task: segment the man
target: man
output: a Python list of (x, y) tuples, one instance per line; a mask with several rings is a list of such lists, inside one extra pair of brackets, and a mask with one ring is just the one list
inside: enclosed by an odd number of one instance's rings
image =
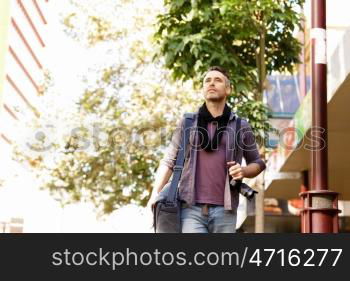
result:
[[(183, 233), (234, 233), (236, 229), (236, 219), (239, 195), (238, 190), (230, 185), (230, 179), (238, 180), (255, 177), (265, 169), (265, 163), (260, 159), (252, 130), (247, 121), (241, 119), (241, 147), (240, 152), (237, 156), (237, 164), (233, 158), (233, 152), (236, 145), (235, 129), (237, 117), (231, 110), (226, 103), (227, 98), (231, 92), (231, 87), (228, 74), (222, 67), (210, 67), (205, 76), (203, 82), (203, 93), (205, 102), (199, 109), (194, 118), (193, 125), (190, 135), (190, 142), (187, 146), (185, 162), (179, 186), (179, 197), (182, 201), (181, 216), (181, 227)], [(180, 142), (184, 120), (182, 120), (174, 134), (170, 146), (157, 171), (151, 197), (148, 203), (149, 208), (153, 205), (158, 194), (169, 180), (172, 174)], [(243, 156), (248, 164), (242, 168), (240, 164)]]

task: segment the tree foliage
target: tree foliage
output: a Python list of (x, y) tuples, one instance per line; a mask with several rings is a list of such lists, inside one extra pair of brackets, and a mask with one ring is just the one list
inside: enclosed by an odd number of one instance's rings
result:
[(301, 22), (301, 10), (304, 0), (292, 0), (288, 1), (280, 0), (224, 0), (220, 1), (212, 0), (194, 0), (190, 1), (180, 0), (165, 0), (166, 11), (158, 16), (158, 24), (155, 38), (160, 47), (159, 56), (165, 56), (165, 66), (171, 70), (173, 78), (182, 80), (193, 79), (199, 84), (203, 75), (210, 65), (219, 65), (228, 69), (234, 89), (233, 94), (229, 101), (234, 108), (244, 117), (248, 118), (256, 132), (268, 131), (270, 127), (267, 121), (267, 110), (262, 103), (262, 95), (265, 85), (266, 75), (275, 72), (293, 71), (293, 66), (299, 62), (299, 54), (302, 47), (295, 37), (295, 32)]
[[(139, 1), (124, 1), (123, 6), (112, 1), (91, 0), (86, 3), (79, 1), (71, 1), (75, 9), (65, 15), (62, 21), (66, 34), (86, 48), (94, 55), (100, 57), (100, 62), (94, 63), (82, 74), (83, 85), (75, 106), (69, 105), (71, 113), (67, 114), (66, 108), (58, 107), (50, 103), (51, 112), (57, 111), (54, 117), (49, 119), (51, 123), (64, 123), (64, 132), (47, 132), (47, 136), (43, 133), (43, 138), (35, 139), (30, 150), (17, 152), (17, 158), (28, 163), (43, 180), (43, 187), (49, 190), (62, 204), (80, 201), (92, 201), (101, 213), (109, 213), (122, 206), (131, 203), (145, 205), (148, 199), (154, 174), (178, 120), (184, 112), (192, 112), (200, 100), (191, 83), (171, 82), (169, 71), (165, 69), (162, 59), (151, 61), (155, 50), (152, 40), (155, 18), (160, 11), (161, 5), (151, 7)], [(36, 131), (41, 131), (48, 121), (48, 116), (43, 116), (35, 125)], [(49, 100), (55, 98), (53, 86), (44, 96)], [(51, 149), (45, 149), (48, 135), (50, 135)], [(107, 11), (102, 12), (95, 7), (98, 3)], [(122, 18), (114, 19), (115, 14), (120, 14)]]
[(94, 203), (102, 213), (108, 213), (131, 202), (145, 205), (148, 199), (155, 170), (179, 118), (185, 112), (193, 112), (202, 100), (193, 86), (198, 87), (201, 76), (208, 66), (216, 64), (229, 69), (234, 87), (234, 92), (229, 101), (242, 117), (247, 117), (256, 131), (267, 131), (266, 110), (259, 98), (259, 77), (258, 59), (261, 54), (259, 32), (264, 25), (266, 32), (266, 42), (265, 55), (267, 72), (289, 70), (296, 61), (300, 46), (291, 34), (300, 17), (293, 11), (302, 1), (236, 1), (232, 0), (214, 1), (205, 0), (195, 1), (165, 1), (165, 10), (161, 0), (153, 0), (151, 6), (148, 2), (133, 0), (88, 0), (84, 1), (70, 0), (62, 21), (66, 34), (90, 52), (92, 63), (82, 76), (83, 87), (79, 93), (74, 93), (78, 98), (76, 104), (59, 105), (55, 98), (64, 95), (68, 99), (69, 93), (58, 93), (54, 81), (48, 86), (42, 99), (41, 118), (32, 122), (31, 133), (37, 132), (28, 149), (17, 148), (16, 158), (28, 164), (42, 180), (44, 188), (48, 189), (62, 204), (86, 200)]

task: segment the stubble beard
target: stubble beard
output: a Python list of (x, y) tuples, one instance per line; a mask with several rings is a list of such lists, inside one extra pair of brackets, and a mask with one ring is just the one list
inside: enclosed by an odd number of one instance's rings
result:
[(225, 97), (212, 96), (209, 94), (208, 93), (205, 99), (207, 101), (216, 103), (220, 103), (225, 100)]

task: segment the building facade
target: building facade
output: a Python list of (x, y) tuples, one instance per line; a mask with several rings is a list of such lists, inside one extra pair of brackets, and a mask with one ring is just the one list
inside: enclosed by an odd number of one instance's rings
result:
[(26, 171), (16, 162), (12, 158), (13, 147), (21, 136), (20, 127), (31, 118), (40, 118), (39, 97), (43, 94), (44, 88), (46, 52), (46, 36), (48, 29), (48, 19), (47, 15), (49, 0), (34, 0), (30, 1), (16, 0), (2, 0), (0, 4), (0, 19), (1, 23), (0, 38), (0, 156), (0, 232), (23, 232), (24, 217), (25, 213), (21, 205), (24, 200), (24, 196), (26, 189), (30, 190), (29, 185), (24, 184), (27, 177)]
[[(350, 19), (346, 14), (346, 8), (350, 4), (345, 0), (327, 1), (327, 63), (328, 103), (327, 107), (328, 115), (328, 158), (329, 190), (339, 192), (340, 226), (340, 231), (350, 232), (350, 223), (349, 219), (350, 213), (350, 175), (348, 171), (350, 165), (348, 161), (350, 152), (347, 146), (350, 140), (350, 117), (348, 113), (348, 107), (350, 100), (350, 57), (346, 51), (350, 43)], [(300, 83), (300, 90), (307, 93), (302, 97), (301, 104), (285, 129), (280, 132), (278, 146), (270, 156), (266, 173), (266, 197), (272, 197), (292, 201), (298, 200), (300, 192), (310, 189), (311, 149), (312, 130), (312, 126), (311, 109), (311, 90), (305, 91), (305, 83)], [(310, 0), (305, 5), (305, 29), (302, 41), (304, 41), (304, 50), (302, 56), (303, 64), (300, 71), (304, 76), (306, 82), (311, 73), (311, 58), (310, 39), (311, 17)]]

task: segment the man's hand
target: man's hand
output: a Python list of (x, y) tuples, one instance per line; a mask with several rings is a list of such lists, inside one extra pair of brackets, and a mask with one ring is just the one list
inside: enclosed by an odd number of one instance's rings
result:
[(229, 168), (229, 175), (235, 180), (243, 180), (244, 176), (245, 178), (245, 173), (244, 168), (243, 166), (242, 168), (240, 164), (235, 162), (236, 161), (229, 161), (231, 162), (227, 162), (227, 164)]
[(147, 209), (151, 211), (152, 211), (155, 203), (156, 197), (157, 199), (158, 194), (154, 192), (152, 192), (151, 196), (147, 204)]
[(151, 196), (147, 204), (147, 209), (151, 211), (152, 211), (155, 201), (158, 195), (164, 187), (165, 185), (169, 180), (172, 174), (172, 169), (171, 169), (165, 165), (160, 165), (156, 173), (155, 180), (152, 191)]

